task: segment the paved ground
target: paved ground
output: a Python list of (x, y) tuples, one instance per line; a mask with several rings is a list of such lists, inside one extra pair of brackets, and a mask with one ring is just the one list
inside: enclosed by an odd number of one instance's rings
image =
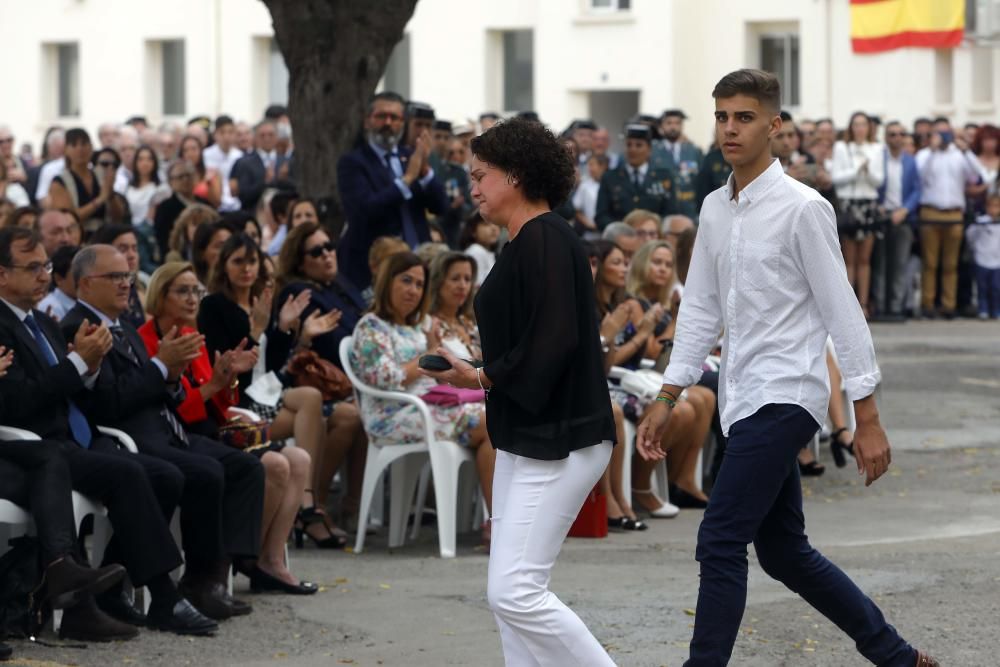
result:
[[(933, 651), (946, 666), (974, 667), (1000, 666), (1000, 324), (973, 322), (876, 325), (875, 332), (885, 382), (880, 404), (896, 453), (892, 473), (867, 491), (850, 469), (834, 470), (825, 450), (826, 476), (806, 483), (806, 516), (812, 540), (879, 602), (889, 619), (906, 637)], [(322, 582), (325, 590), (311, 599), (255, 598), (253, 616), (225, 624), (217, 639), (190, 640), (149, 632), (132, 643), (77, 650), (15, 645), (23, 664), (126, 665), (449, 665), (502, 666), (497, 633), (484, 599), (486, 557), (476, 549), (474, 535), (463, 539), (457, 559), (445, 561), (436, 558), (433, 528), (417, 542), (390, 554), (378, 535), (364, 554), (292, 552), (293, 566), (300, 575)], [(675, 520), (654, 522), (649, 532), (568, 542), (553, 577), (553, 589), (575, 609), (621, 666), (681, 665), (690, 638), (697, 587), (694, 540), (701, 512), (687, 511)], [(857, 656), (850, 641), (803, 602), (772, 581), (752, 561), (748, 608), (733, 660), (733, 665), (842, 667), (869, 664)]]

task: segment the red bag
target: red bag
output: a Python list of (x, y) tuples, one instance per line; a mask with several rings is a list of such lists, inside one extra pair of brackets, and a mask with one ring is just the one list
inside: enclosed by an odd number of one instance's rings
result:
[(600, 491), (599, 486), (595, 487), (585, 500), (581, 509), (569, 532), (569, 537), (598, 538), (605, 538), (608, 534), (606, 498)]

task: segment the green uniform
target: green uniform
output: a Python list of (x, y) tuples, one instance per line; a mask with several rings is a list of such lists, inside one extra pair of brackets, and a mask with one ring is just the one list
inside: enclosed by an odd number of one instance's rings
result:
[(607, 171), (601, 179), (596, 208), (595, 222), (602, 231), (610, 222), (621, 221), (629, 213), (636, 209), (644, 209), (657, 213), (662, 217), (676, 212), (676, 203), (675, 176), (671, 170), (656, 167), (649, 163), (641, 186), (637, 189), (630, 177), (625, 164), (621, 164), (615, 169)]
[(698, 199), (697, 181), (703, 157), (701, 151), (694, 145), (688, 142), (681, 143), (679, 163), (674, 157), (672, 150), (667, 146), (665, 141), (658, 141), (654, 143), (651, 163), (657, 167), (671, 169), (676, 176), (676, 213), (685, 215), (696, 221), (700, 203)]
[(720, 149), (714, 148), (706, 155), (702, 163), (697, 180), (697, 201), (699, 211), (705, 198), (713, 191), (725, 185), (732, 171), (731, 167), (724, 159)]
[[(444, 231), (449, 244), (452, 248), (457, 248), (463, 220), (475, 208), (471, 198), (469, 176), (462, 165), (446, 161), (441, 161), (440, 166), (434, 167), (436, 179), (443, 184), (448, 202), (448, 208), (438, 219)], [(451, 206), (457, 193), (461, 195), (463, 199), (462, 205), (456, 207)]]

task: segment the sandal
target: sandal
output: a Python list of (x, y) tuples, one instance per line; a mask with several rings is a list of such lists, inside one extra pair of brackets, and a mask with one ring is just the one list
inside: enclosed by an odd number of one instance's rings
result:
[(845, 452), (849, 453), (854, 456), (853, 441), (847, 444), (840, 442), (840, 435), (846, 432), (846, 428), (842, 427), (837, 429), (831, 434), (830, 443), (831, 450), (835, 463), (838, 468), (844, 468), (847, 464)]
[[(318, 549), (342, 549), (347, 545), (348, 541), (346, 537), (332, 533), (326, 526), (325, 512), (315, 507), (309, 507), (299, 509), (294, 530), (296, 549), (304, 549), (304, 538), (308, 537)], [(328, 536), (323, 538), (319, 538), (309, 531), (309, 526), (321, 525)]]

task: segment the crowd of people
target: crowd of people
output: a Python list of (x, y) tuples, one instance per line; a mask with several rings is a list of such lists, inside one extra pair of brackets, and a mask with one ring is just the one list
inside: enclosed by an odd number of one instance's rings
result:
[[(384, 399), (355, 403), (341, 367), (340, 342), (352, 336), (350, 362), (360, 380), (376, 388), (428, 395), (436, 385), (417, 367), (420, 355), (445, 345), (458, 358), (476, 360), (482, 355), (472, 302), (507, 240), (499, 227), (479, 214), (469, 171), (472, 139), (501, 120), (494, 112), (460, 125), (436, 118), (433, 107), (383, 91), (370, 99), (358, 141), (337, 165), (337, 185), (347, 220), (341, 235), (325, 223), (321, 204), (298, 194), (295, 151), (287, 109), (274, 105), (252, 126), (225, 115), (152, 128), (141, 116), (99, 126), (96, 145), (84, 128), (49, 128), (39, 157), (15, 149), (11, 130), (0, 126), (0, 423), (32, 430), (44, 440), (29, 446), (0, 445), (0, 494), (34, 512), (53, 607), (65, 608), (60, 635), (89, 641), (134, 638), (138, 625), (196, 636), (214, 633), (218, 622), (253, 609), (225, 589), (230, 569), (249, 576), (251, 590), (307, 595), (318, 589), (292, 573), (284, 557), (287, 540), (341, 549), (358, 525), (357, 512), (368, 439), (385, 446), (423, 438), (418, 411)], [(1000, 317), (1000, 130), (990, 125), (953, 130), (947, 119), (918, 119), (912, 129), (856, 112), (839, 132), (831, 120), (795, 121), (786, 113), (771, 150), (787, 174), (821, 192), (835, 207), (847, 275), (868, 318)], [(703, 199), (725, 183), (731, 171), (717, 145), (703, 153), (684, 133), (684, 111), (672, 108), (659, 116), (639, 115), (623, 124), (624, 153), (612, 153), (610, 131), (587, 120), (574, 121), (559, 137), (578, 168), (573, 193), (553, 209), (584, 241), (590, 258), (617, 439), (650, 408), (651, 398), (628, 392), (613, 371), (667, 366)], [(611, 529), (646, 530), (645, 518), (670, 518), (685, 508), (705, 508), (724, 442), (717, 408), (718, 373), (709, 368), (680, 398), (667, 435), (669, 498), (653, 493), (654, 463), (634, 456), (631, 495), (623, 485), (624, 447), (615, 447), (601, 480)], [(489, 508), (495, 460), (481, 397), (456, 405), (430, 404), (435, 436), (475, 449), (478, 475)], [(115, 535), (98, 570), (87, 567), (68, 505), (74, 489), (106, 505)], [(840, 467), (850, 446), (841, 396), (836, 391), (830, 406), (833, 452)], [(721, 446), (703, 479), (697, 476), (698, 459), (711, 432)], [(139, 455), (123, 452), (97, 425), (121, 429), (134, 439)], [(144, 615), (126, 593), (125, 576), (134, 587), (147, 586), (153, 602)], [(799, 458), (802, 474), (821, 474), (822, 468), (805, 450)], [(179, 510), (182, 540), (176, 546), (167, 526)], [(330, 483), (341, 470), (342, 496), (332, 504)], [(177, 585), (168, 575), (183, 562), (185, 574)]]

